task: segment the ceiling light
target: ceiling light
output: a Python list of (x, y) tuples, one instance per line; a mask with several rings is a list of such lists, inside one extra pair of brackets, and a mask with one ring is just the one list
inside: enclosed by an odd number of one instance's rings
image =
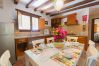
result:
[(64, 4), (64, 0), (54, 0), (54, 8), (58, 11), (59, 11), (63, 8)]

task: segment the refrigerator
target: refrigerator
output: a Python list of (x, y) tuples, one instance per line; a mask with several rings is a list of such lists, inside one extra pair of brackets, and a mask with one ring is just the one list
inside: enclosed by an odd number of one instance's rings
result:
[(12, 64), (15, 63), (16, 59), (15, 52), (15, 46), (14, 33), (14, 23), (6, 23), (0, 22), (0, 56), (5, 52), (3, 51), (9, 50), (11, 55), (10, 60)]

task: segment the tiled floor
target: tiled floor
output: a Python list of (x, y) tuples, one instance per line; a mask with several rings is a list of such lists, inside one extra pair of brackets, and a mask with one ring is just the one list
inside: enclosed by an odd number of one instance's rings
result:
[[(16, 64), (12, 65), (15, 66), (25, 66), (25, 60), (23, 56), (23, 59), (17, 61)], [(85, 61), (85, 57), (83, 53), (81, 57), (81, 58), (77, 66), (84, 66)], [(96, 47), (99, 51), (99, 42), (96, 42)]]
[(23, 58), (19, 60), (12, 66), (25, 66), (25, 59)]

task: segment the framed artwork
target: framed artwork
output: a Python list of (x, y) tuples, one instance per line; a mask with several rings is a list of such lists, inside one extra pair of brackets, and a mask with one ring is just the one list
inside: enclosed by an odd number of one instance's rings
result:
[(48, 21), (45, 21), (45, 25), (48, 25)]
[(0, 8), (3, 8), (3, 0), (0, 0)]

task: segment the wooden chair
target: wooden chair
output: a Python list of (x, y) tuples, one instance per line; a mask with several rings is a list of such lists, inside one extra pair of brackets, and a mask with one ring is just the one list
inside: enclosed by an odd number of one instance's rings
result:
[(95, 46), (89, 45), (89, 46), (86, 53), (86, 66), (96, 66), (96, 60), (99, 55), (99, 53), (97, 49), (96, 50)]
[(47, 38), (47, 44), (50, 43), (54, 42), (54, 37), (51, 37)]
[(67, 42), (77, 42), (78, 38), (79, 37), (75, 37), (67, 36)]
[(94, 46), (90, 45), (89, 44), (88, 50), (87, 48), (86, 54), (82, 55), (82, 56), (79, 61), (81, 63), (77, 65), (80, 66), (96, 66), (96, 60), (99, 55), (98, 51)]
[(37, 39), (39, 40), (34, 40), (32, 41), (33, 47), (34, 48), (40, 47), (44, 48), (45, 46), (45, 44), (44, 39)]
[(47, 46), (53, 48), (54, 48), (53, 41), (54, 43), (54, 37), (51, 37), (47, 38)]
[(89, 40), (89, 45), (95, 46), (95, 42), (91, 40)]
[(0, 66), (12, 66), (12, 64), (10, 62), (9, 57), (10, 59), (10, 54), (9, 50), (7, 50), (1, 55), (0, 60)]

